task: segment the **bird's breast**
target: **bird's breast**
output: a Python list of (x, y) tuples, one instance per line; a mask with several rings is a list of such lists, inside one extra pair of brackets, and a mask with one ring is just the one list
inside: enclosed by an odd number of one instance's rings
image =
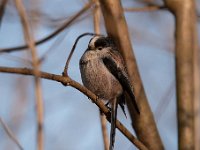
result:
[(81, 75), (83, 83), (87, 88), (93, 92), (98, 96), (101, 98), (108, 100), (113, 98), (117, 96), (122, 93), (122, 87), (118, 80), (116, 79), (106, 67), (103, 62), (102, 59), (98, 58), (98, 56), (89, 57), (87, 56), (83, 56), (80, 61), (80, 67)]

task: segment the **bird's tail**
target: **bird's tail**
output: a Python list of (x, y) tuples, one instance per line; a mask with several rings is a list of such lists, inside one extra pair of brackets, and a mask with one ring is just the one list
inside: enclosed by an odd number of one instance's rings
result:
[(135, 97), (133, 93), (132, 92), (131, 97), (132, 101), (134, 106), (137, 113), (140, 114), (140, 111), (137, 103)]
[(118, 100), (116, 97), (111, 103), (111, 124), (110, 139), (110, 145), (109, 150), (113, 150), (114, 146), (115, 139), (116, 125), (117, 111), (118, 104)]

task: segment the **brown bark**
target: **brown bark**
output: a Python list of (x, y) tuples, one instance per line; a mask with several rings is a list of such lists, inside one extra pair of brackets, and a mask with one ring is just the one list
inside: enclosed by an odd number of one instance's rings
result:
[[(70, 77), (66, 76), (57, 75), (45, 72), (40, 72), (40, 78), (42, 78), (50, 80), (59, 82), (63, 84), (63, 85), (70, 86), (77, 89), (88, 97), (89, 97), (92, 102), (96, 104), (99, 108), (106, 116), (108, 121), (111, 121), (109, 120), (110, 116), (110, 112), (103, 102), (103, 100), (99, 99), (98, 98), (96, 95), (83, 86), (77, 82), (71, 79)], [(116, 122), (116, 126), (123, 135), (139, 149), (142, 150), (147, 150), (146, 146), (134, 137), (131, 133), (121, 122), (117, 120)], [(19, 74), (22, 75), (34, 75), (34, 70), (26, 68), (19, 68), (5, 67), (1, 67), (0, 65), (0, 72), (9, 73)]]
[(154, 11), (162, 9), (165, 9), (165, 7), (161, 6), (151, 5), (153, 6), (149, 6), (138, 8), (124, 8), (124, 11), (129, 12), (143, 12)]
[(129, 111), (130, 112), (132, 121), (133, 128), (134, 128), (139, 139), (145, 144), (148, 149), (155, 150), (161, 150), (163, 149), (163, 145), (158, 132), (153, 115), (149, 106), (144, 90), (137, 66), (134, 54), (132, 48), (128, 30), (123, 11), (121, 4), (119, 0), (100, 0), (100, 2), (103, 14), (108, 35), (112, 37), (116, 42), (118, 45), (119, 49), (123, 56), (125, 60), (127, 67), (129, 75), (131, 79), (134, 86), (135, 91), (136, 99), (139, 105), (140, 111), (140, 115), (137, 114), (134, 109), (128, 101), (128, 105)]
[(33, 65), (34, 71), (33, 69), (34, 74), (35, 90), (35, 97), (36, 97), (35, 101), (36, 105), (37, 123), (37, 149), (39, 150), (43, 150), (44, 145), (44, 141), (43, 124), (43, 110), (44, 112), (43, 107), (42, 92), (40, 78), (39, 79), (40, 73), (39, 68), (40, 70), (39, 62), (35, 45), (33, 36), (29, 27), (30, 27), (27, 16), (25, 10), (25, 9), (21, 0), (15, 0), (16, 7), (18, 11), (21, 21), (23, 27), (24, 37), (24, 38), (30, 50), (30, 51), (32, 58)]
[[(176, 48), (176, 80), (177, 102), (178, 128), (178, 135), (179, 149), (189, 150), (194, 149), (198, 149), (195, 146), (195, 138), (199, 142), (197, 139), (199, 132), (195, 131), (195, 118), (199, 118), (199, 113), (196, 113), (194, 108), (198, 105), (199, 106), (199, 100), (200, 100), (199, 93), (199, 69), (197, 41), (196, 18), (195, 8), (195, 4), (194, 0), (165, 0), (166, 6), (173, 12), (175, 16), (176, 28), (175, 35), (176, 45), (175, 50)], [(197, 112), (199, 112), (199, 108), (197, 106)]]
[(195, 133), (194, 131), (195, 142), (194, 140), (195, 144), (195, 150), (199, 150), (200, 148), (200, 63), (199, 59), (200, 57), (199, 53), (200, 55), (198, 48), (194, 51), (194, 80), (194, 127)]

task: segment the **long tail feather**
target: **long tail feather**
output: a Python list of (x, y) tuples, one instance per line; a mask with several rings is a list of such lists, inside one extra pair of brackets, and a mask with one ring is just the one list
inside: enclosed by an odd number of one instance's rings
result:
[(127, 117), (125, 110), (125, 106), (124, 108), (125, 104), (125, 97), (124, 93), (119, 97), (118, 98), (118, 102), (126, 118), (127, 118)]
[(111, 102), (111, 125), (110, 140), (110, 145), (109, 150), (113, 150), (114, 146), (115, 138), (116, 129), (116, 125), (117, 111), (118, 103), (118, 99), (117, 98), (115, 99)]

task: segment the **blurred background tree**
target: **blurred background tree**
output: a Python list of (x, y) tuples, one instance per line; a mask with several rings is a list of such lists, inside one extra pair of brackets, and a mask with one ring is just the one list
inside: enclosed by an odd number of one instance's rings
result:
[[(139, 139), (150, 149), (173, 149), (199, 149), (199, 130), (200, 126), (199, 121), (200, 117), (199, 104), (200, 99), (199, 94), (199, 42), (200, 0), (186, 0), (122, 0), (120, 5), (119, 1), (109, 0), (108, 1), (98, 0), (89, 1), (83, 0), (68, 1), (60, 0), (56, 1), (38, 0), (26, 0), (21, 3), (25, 8), (26, 17), (28, 20), (30, 34), (36, 42), (38, 58), (40, 61), (40, 70), (56, 74), (61, 74), (65, 65), (65, 63), (75, 39), (81, 34), (87, 32), (98, 32), (112, 36), (119, 45), (122, 54), (125, 59), (130, 76), (133, 81), (134, 89), (141, 108), (142, 116), (135, 116), (133, 111), (129, 114), (127, 120), (119, 108), (118, 119), (133, 133), (133, 126)], [(85, 149), (104, 149), (100, 120), (98, 116), (99, 110), (91, 102), (87, 100), (87, 97), (73, 88), (65, 87), (59, 83), (41, 79), (42, 100), (44, 104), (44, 120), (43, 124), (44, 136), (44, 149), (74, 150)], [(24, 149), (33, 150), (37, 149), (37, 117), (35, 99), (39, 99), (35, 95), (35, 89), (33, 78), (29, 76), (8, 74), (0, 73), (0, 88), (1, 94), (0, 119), (7, 127), (13, 136)], [(0, 66), (22, 68), (26, 67), (31, 69), (33, 63), (31, 53), (27, 52), (28, 49), (22, 49), (28, 38), (23, 36), (25, 27), (22, 26), (15, 1), (7, 0), (0, 0)], [(72, 58), (69, 68), (69, 76), (81, 84), (80, 74), (78, 64), (81, 55), (87, 47), (90, 37), (85, 37), (80, 41)], [(0, 149), (19, 149), (15, 142), (10, 139), (2, 125), (0, 128)], [(134, 145), (117, 130), (115, 146), (115, 150), (128, 149), (136, 149)], [(99, 17), (98, 21), (94, 21), (94, 9), (99, 9)], [(109, 132), (110, 125), (106, 124)], [(122, 17), (116, 18), (117, 14)], [(94, 28), (98, 26), (99, 30)], [(122, 21), (116, 19), (122, 19)]]

